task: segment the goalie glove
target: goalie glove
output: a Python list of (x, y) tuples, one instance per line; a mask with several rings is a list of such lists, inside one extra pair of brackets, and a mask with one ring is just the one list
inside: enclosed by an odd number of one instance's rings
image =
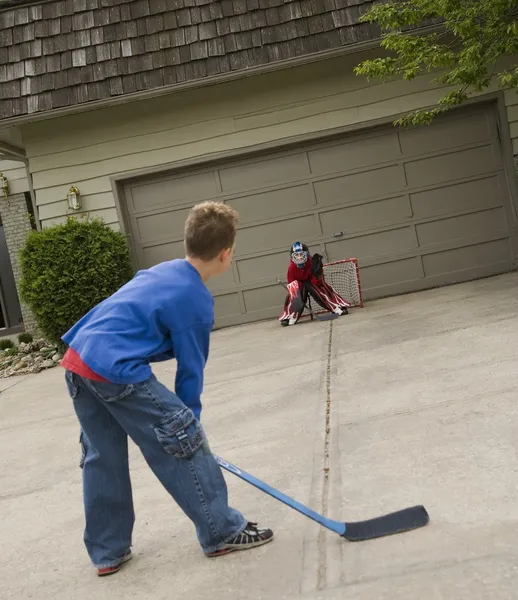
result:
[(316, 279), (320, 279), (323, 275), (323, 258), (321, 254), (315, 253), (312, 257), (311, 266), (311, 270), (312, 274)]

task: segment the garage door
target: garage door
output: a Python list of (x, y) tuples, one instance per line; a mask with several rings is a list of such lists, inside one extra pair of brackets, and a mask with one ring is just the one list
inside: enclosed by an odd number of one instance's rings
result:
[(427, 288), (508, 271), (514, 267), (510, 236), (516, 227), (502, 157), (496, 115), (491, 106), (450, 115), (431, 126), (403, 130), (389, 126), (284, 151), (211, 165), (197, 170), (169, 173), (163, 176), (126, 182), (124, 192), (137, 267), (142, 268), (183, 255), (182, 231), (186, 216), (191, 205), (205, 199), (221, 199), (239, 211), (241, 218), (235, 260), (228, 274), (208, 283), (215, 297), (217, 325), (224, 326), (271, 317), (279, 313), (285, 293), (275, 282), (276, 277), (284, 277), (289, 258), (289, 245), (296, 240), (306, 241), (313, 251), (323, 251), (330, 262), (353, 256), (359, 259), (362, 285), (366, 299)]

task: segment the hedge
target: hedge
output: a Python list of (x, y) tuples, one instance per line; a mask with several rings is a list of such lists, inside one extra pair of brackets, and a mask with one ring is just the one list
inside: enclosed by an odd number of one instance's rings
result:
[(29, 233), (20, 255), (22, 275), (20, 289), (22, 301), (32, 310), (39, 328), (48, 341), (61, 345), (61, 337), (79, 319), (100, 302), (108, 297), (133, 277), (128, 245), (123, 235), (114, 231), (101, 220), (78, 220), (70, 216), (65, 223)]

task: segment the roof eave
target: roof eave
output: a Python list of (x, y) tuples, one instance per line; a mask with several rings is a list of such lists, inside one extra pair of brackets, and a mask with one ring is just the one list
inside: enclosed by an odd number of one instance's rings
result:
[(33, 122), (51, 119), (143, 100), (151, 99), (184, 91), (211, 86), (243, 78), (250, 77), (313, 63), (346, 55), (358, 53), (379, 47), (380, 39), (378, 38), (330, 50), (284, 60), (226, 74), (220, 74), (189, 81), (112, 97), (66, 107), (12, 117), (0, 120), (0, 129), (7, 127), (22, 125)]
[(0, 141), (0, 157), (7, 158), (14, 160), (20, 160), (24, 161), (26, 159), (26, 155), (25, 150), (22, 149), (5, 142)]

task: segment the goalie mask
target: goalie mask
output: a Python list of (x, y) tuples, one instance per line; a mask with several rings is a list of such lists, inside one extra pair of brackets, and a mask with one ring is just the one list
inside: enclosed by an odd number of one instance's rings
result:
[(292, 245), (290, 252), (290, 256), (293, 263), (299, 268), (303, 268), (307, 262), (309, 257), (309, 248), (304, 244), (300, 242), (297, 242)]

